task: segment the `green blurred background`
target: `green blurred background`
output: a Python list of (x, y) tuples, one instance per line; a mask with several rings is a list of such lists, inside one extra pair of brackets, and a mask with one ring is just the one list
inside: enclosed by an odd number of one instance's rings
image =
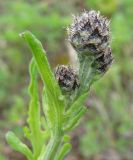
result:
[(70, 47), (67, 43), (66, 27), (71, 23), (71, 15), (79, 13), (85, 9), (88, 10), (92, 9), (99, 10), (111, 20), (111, 29), (113, 53), (115, 60), (111, 68), (105, 76), (92, 87), (89, 99), (87, 100), (87, 104), (89, 107), (89, 111), (83, 119), (79, 127), (71, 133), (72, 138), (73, 150), (66, 159), (69, 160), (133, 160), (133, 80), (133, 0), (4, 0), (0, 0), (0, 160), (27, 160), (18, 153), (10, 149), (5, 140), (5, 133), (9, 130), (13, 130), (21, 138), (23, 134), (23, 127), (26, 123), (29, 97), (28, 94), (27, 89), (29, 81), (28, 66), (31, 58), (31, 54), (24, 42), (19, 36), (20, 33), (26, 30), (32, 31), (41, 41), (47, 53), (50, 63), (53, 68), (58, 64), (66, 64), (72, 61), (71, 53), (72, 51)]

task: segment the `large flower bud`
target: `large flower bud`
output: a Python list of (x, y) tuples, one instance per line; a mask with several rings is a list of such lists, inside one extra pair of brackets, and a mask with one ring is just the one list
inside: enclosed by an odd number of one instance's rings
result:
[(68, 39), (71, 44), (77, 52), (78, 57), (79, 61), (79, 70), (80, 86), (79, 91), (77, 94), (77, 96), (84, 92), (88, 91), (90, 86), (94, 81), (99, 79), (108, 69), (113, 60), (112, 56), (112, 52), (110, 46), (110, 39), (109, 20), (105, 17), (103, 17), (100, 13), (93, 10), (91, 11), (85, 11), (79, 16), (75, 17), (71, 25), (68, 29)]
[(63, 91), (68, 92), (74, 91), (75, 89), (79, 87), (79, 82), (78, 77), (75, 70), (69, 66), (61, 65), (59, 66), (57, 66), (55, 70), (55, 77), (58, 82), (59, 85)]
[(109, 44), (109, 23), (108, 19), (100, 15), (100, 12), (98, 12), (91, 10), (93, 11), (85, 11), (79, 16), (75, 17), (72, 24), (68, 30), (68, 34), (69, 40), (72, 45), (77, 52), (80, 53), (84, 53), (91, 54), (98, 53), (106, 49)]

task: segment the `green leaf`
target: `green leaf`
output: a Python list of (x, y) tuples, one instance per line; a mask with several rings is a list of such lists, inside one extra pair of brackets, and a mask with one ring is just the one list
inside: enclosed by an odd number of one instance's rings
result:
[(67, 132), (75, 127), (78, 123), (83, 114), (87, 111), (87, 108), (83, 106), (83, 104), (85, 100), (88, 96), (88, 92), (85, 93), (78, 98), (72, 105), (68, 110), (65, 115), (64, 120), (64, 132)]
[[(71, 116), (71, 114), (75, 114), (77, 111), (77, 110), (82, 109), (80, 108), (84, 105), (83, 104), (88, 96), (88, 92), (85, 93), (78, 98), (71, 106), (69, 110), (67, 111), (66, 116)], [(74, 115), (72, 115), (72, 116), (73, 116)]]
[[(50, 112), (50, 114), (47, 114), (51, 116), (51, 114), (54, 115), (54, 120), (56, 121), (52, 124), (57, 126), (54, 126), (54, 132), (61, 132), (61, 128), (64, 111), (64, 100), (59, 97), (62, 97), (60, 88), (57, 83), (53, 74), (50, 68), (49, 64), (47, 60), (46, 54), (39, 40), (37, 40), (35, 36), (31, 33), (28, 31), (25, 32), (21, 34), (22, 36), (30, 47), (32, 51), (34, 59), (35, 59), (36, 64), (41, 76), (45, 86), (47, 97), (48, 106), (47, 110), (51, 111)], [(49, 120), (51, 119), (50, 117)]]
[(46, 86), (51, 93), (52, 95), (56, 96), (57, 99), (61, 94), (61, 93), (60, 89), (58, 85), (50, 68), (46, 55), (46, 53), (43, 48), (41, 42), (37, 39), (36, 38), (31, 32), (27, 31), (21, 34), (22, 36), (30, 47), (32, 51), (34, 57), (39, 71), (41, 75), (42, 79), (44, 82)]
[(22, 128), (24, 129), (23, 130), (25, 137), (31, 141), (31, 134), (30, 129), (26, 126)]
[(44, 142), (43, 141), (43, 137), (41, 129), (40, 116), (40, 107), (38, 93), (37, 76), (38, 74), (36, 66), (34, 59), (32, 59), (30, 66), (30, 76), (31, 80), (30, 82), (29, 91), (31, 99), (30, 103), (29, 112), (28, 125), (29, 123), (30, 131), (31, 133), (30, 138), (32, 145), (34, 153), (34, 157), (37, 158), (40, 153), (40, 151)]
[(52, 100), (52, 96), (51, 98), (49, 92), (48, 94), (49, 91), (44, 88), (43, 90), (42, 101), (42, 105), (43, 109), (46, 119), (47, 125), (50, 130), (51, 132), (51, 130), (55, 130), (55, 126), (56, 128), (55, 123), (57, 118), (56, 117), (57, 114), (55, 109), (53, 108), (56, 108), (52, 106), (54, 106), (54, 102)]
[(81, 109), (79, 112), (78, 114), (77, 112), (77, 115), (75, 117), (71, 118), (71, 120), (67, 123), (68, 125), (64, 127), (63, 131), (64, 129), (64, 132), (68, 132), (69, 131), (75, 127), (76, 127), (76, 126), (78, 123), (81, 117), (86, 113), (87, 109), (87, 107), (86, 109), (83, 105)]
[(63, 138), (63, 141), (66, 142), (70, 142), (71, 138), (69, 135), (65, 134)]
[(71, 149), (72, 147), (70, 143), (67, 143), (63, 145), (58, 155), (55, 159), (56, 160), (63, 160), (64, 158), (68, 153)]
[(88, 96), (88, 92), (87, 92), (85, 93), (76, 100), (71, 106), (66, 113), (64, 119), (64, 126), (66, 126), (66, 125), (71, 123), (75, 123), (77, 122), (72, 122), (74, 118), (75, 119), (78, 118), (80, 114), (81, 113), (86, 111), (82, 111), (87, 109), (84, 107), (83, 106), (83, 105), (85, 101)]
[(32, 153), (29, 148), (18, 139), (16, 135), (12, 132), (8, 132), (6, 135), (6, 139), (9, 145), (15, 150), (19, 152), (20, 152), (26, 156), (28, 160), (33, 160), (33, 156)]

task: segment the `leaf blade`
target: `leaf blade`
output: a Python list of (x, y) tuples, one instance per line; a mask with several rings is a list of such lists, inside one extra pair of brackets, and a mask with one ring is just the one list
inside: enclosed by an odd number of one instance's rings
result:
[(33, 58), (30, 64), (30, 78), (29, 93), (31, 98), (30, 103), (28, 115), (29, 115), (28, 122), (30, 129), (31, 134), (30, 138), (30, 142), (31, 141), (34, 153), (34, 157), (37, 157), (40, 153), (41, 147), (42, 149), (43, 141), (43, 137), (41, 129), (41, 124), (40, 120), (41, 122), (40, 111), (40, 106), (38, 92), (38, 87), (37, 80), (38, 74), (36, 65), (34, 60)]
[(25, 40), (31, 49), (34, 57), (37, 64), (38, 69), (41, 75), (42, 79), (44, 82), (46, 86), (51, 92), (51, 93), (55, 93), (56, 97), (58, 95), (59, 97), (60, 93), (60, 89), (57, 83), (56, 82), (56, 81), (50, 67), (48, 62), (47, 60), (46, 53), (43, 48), (42, 45), (38, 39), (36, 39), (36, 38), (31, 32), (27, 31), (21, 34), (21, 35)]
[(9, 131), (6, 135), (6, 139), (9, 145), (15, 150), (23, 154), (27, 157), (28, 160), (33, 160), (33, 156), (32, 153), (28, 147), (18, 139), (18, 138), (14, 133), (10, 131), (10, 133)]

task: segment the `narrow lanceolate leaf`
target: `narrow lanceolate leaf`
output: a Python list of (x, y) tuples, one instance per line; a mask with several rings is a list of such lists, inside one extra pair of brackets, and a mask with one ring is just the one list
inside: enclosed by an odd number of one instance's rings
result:
[(28, 147), (19, 140), (13, 132), (8, 132), (6, 135), (6, 139), (9, 145), (15, 150), (23, 154), (27, 157), (28, 160), (33, 160), (34, 159), (32, 153)]
[[(47, 125), (50, 130), (51, 132), (51, 130), (55, 130), (54, 126), (55, 128), (56, 126), (55, 127), (56, 118), (56, 114), (55, 107), (53, 107), (54, 106), (54, 102), (52, 100), (51, 101), (49, 96), (48, 89), (47, 91), (45, 87), (43, 90), (42, 99), (42, 103), (43, 111), (44, 111), (47, 124)], [(52, 110), (52, 106), (53, 108)]]
[(54, 128), (58, 129), (62, 127), (60, 127), (59, 126), (61, 126), (63, 114), (64, 112), (64, 100), (61, 99), (61, 93), (60, 89), (58, 85), (50, 68), (49, 64), (47, 60), (46, 54), (39, 40), (37, 40), (35, 36), (28, 31), (27, 31), (23, 33), (22, 32), (22, 36), (26, 41), (30, 47), (32, 51), (34, 59), (35, 59), (37, 66), (43, 81), (46, 89), (47, 91), (48, 96), (48, 101), (52, 101), (53, 105), (48, 105), (48, 110), (49, 108), (50, 112), (54, 112), (55, 114), (55, 122), (54, 124), (58, 125), (58, 126)]
[(88, 92), (87, 92), (82, 95), (75, 101), (67, 112), (66, 115), (68, 115), (69, 117), (69, 115), (74, 113), (78, 111), (77, 110), (81, 109), (82, 106), (86, 99), (88, 95)]
[(85, 93), (81, 96), (74, 102), (66, 113), (64, 119), (64, 125), (65, 127), (67, 123), (68, 125), (70, 121), (71, 124), (73, 118), (77, 117), (82, 110), (84, 110), (83, 105), (88, 95), (88, 92)]
[(65, 143), (62, 147), (60, 151), (55, 159), (56, 160), (63, 160), (63, 159), (68, 153), (71, 149), (72, 147), (70, 143)]
[(82, 116), (86, 113), (87, 109), (87, 107), (86, 109), (83, 105), (81, 109), (73, 118), (70, 119), (72, 120), (69, 120), (68, 125), (64, 127), (63, 131), (64, 129), (64, 132), (68, 132), (69, 131), (75, 127), (76, 127)]
[(24, 38), (30, 47), (32, 51), (34, 57), (37, 64), (37, 66), (41, 75), (42, 79), (44, 82), (46, 86), (52, 94), (55, 94), (55, 96), (60, 96), (61, 92), (60, 94), (60, 89), (57, 83), (51, 70), (47, 59), (45, 50), (43, 49), (42, 45), (38, 39), (36, 39), (36, 38), (33, 34), (28, 31), (25, 32), (21, 34)]
[(29, 114), (28, 122), (29, 124), (31, 134), (30, 137), (34, 153), (34, 158), (36, 158), (40, 153), (41, 147), (42, 149), (43, 141), (43, 137), (41, 129), (40, 118), (40, 107), (38, 95), (38, 92), (37, 77), (38, 74), (36, 66), (34, 59), (32, 59), (30, 66), (30, 77), (31, 81), (30, 82), (29, 91), (31, 99), (30, 103)]

